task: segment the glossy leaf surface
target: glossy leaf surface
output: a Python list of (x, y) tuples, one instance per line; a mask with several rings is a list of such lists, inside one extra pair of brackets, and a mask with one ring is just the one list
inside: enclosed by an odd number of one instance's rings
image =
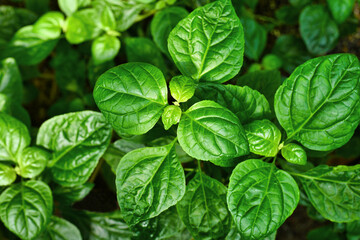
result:
[(239, 71), (243, 63), (244, 43), (244, 35), (241, 23), (236, 14), (230, 0), (219, 0), (196, 9), (185, 18), (179, 22), (177, 26), (171, 31), (168, 41), (168, 48), (172, 58), (182, 74), (201, 81), (220, 82), (226, 82), (235, 76)]
[(95, 65), (98, 65), (114, 59), (118, 53), (120, 49), (121, 44), (119, 39), (118, 38), (114, 36), (110, 36), (106, 34), (104, 34), (104, 35), (97, 38), (93, 41), (91, 49), (93, 60)]
[(0, 62), (0, 93), (6, 95), (9, 99), (9, 100), (17, 103), (21, 103), (22, 102), (23, 94), (23, 87), (21, 75), (15, 60), (12, 58), (8, 58), (3, 60)]
[(144, 148), (135, 150), (125, 155), (120, 162), (116, 174), (116, 184), (118, 200), (124, 219), (128, 224), (133, 225), (141, 221), (157, 216), (162, 212), (174, 205), (182, 198), (185, 192), (185, 175), (175, 151), (175, 141), (172, 144), (161, 147)]
[(172, 78), (169, 84), (170, 91), (172, 96), (176, 101), (181, 102), (185, 102), (191, 98), (194, 95), (197, 85), (194, 80), (188, 77), (181, 75), (180, 76), (176, 76)]
[(282, 156), (289, 162), (293, 164), (304, 165), (307, 163), (307, 156), (305, 151), (302, 147), (298, 145), (293, 143), (289, 143), (282, 148), (281, 151)]
[(292, 213), (295, 209), (299, 201), (300, 193), (296, 182), (289, 174), (282, 170), (277, 169), (274, 164), (264, 162), (260, 160), (253, 159), (242, 162), (234, 169), (230, 179), (227, 197), (228, 206), (238, 230), (244, 239), (261, 239), (270, 234), (280, 227), (283, 223)]
[(263, 156), (269, 157), (273, 157), (277, 155), (278, 149), (279, 144), (281, 139), (281, 133), (279, 129), (271, 121), (264, 119), (266, 120), (257, 120), (250, 123), (244, 126), (246, 135), (249, 143), (250, 152)]
[(49, 12), (40, 17), (39, 19), (34, 25), (33, 31), (38, 34), (43, 38), (50, 39), (55, 39), (61, 36), (62, 27), (64, 23), (64, 16), (62, 13), (53, 11), (54, 12)]
[(19, 166), (17, 170), (19, 175), (25, 178), (33, 178), (37, 176), (42, 173), (42, 172), (45, 168), (48, 160), (51, 158), (51, 154), (44, 150), (36, 147), (28, 147), (23, 150), (17, 161)]
[(14, 169), (10, 166), (9, 165), (0, 163), (0, 186), (6, 186), (12, 184), (16, 179), (16, 173)]
[(177, 124), (180, 120), (182, 112), (180, 107), (174, 105), (170, 105), (165, 108), (163, 113), (162, 116), (162, 121), (164, 125), (165, 130), (167, 130), (173, 125)]
[(245, 155), (249, 153), (249, 148), (244, 129), (239, 120), (231, 111), (212, 101), (206, 101), (206, 100), (197, 103), (184, 112), (179, 124), (177, 132), (180, 145), (186, 153), (194, 158), (202, 160), (226, 160)]
[(149, 64), (143, 63), (128, 63), (113, 68), (101, 75), (96, 84), (94, 91), (94, 97), (95, 101), (107, 120), (118, 133), (132, 134), (137, 135), (143, 134), (149, 131), (156, 123), (160, 117), (164, 108), (167, 104), (167, 86), (163, 75), (159, 69)]
[(194, 238), (195, 239), (224, 239), (230, 229), (231, 219), (226, 202), (226, 188), (223, 184), (199, 171), (195, 176), (188, 184), (187, 186), (185, 195), (177, 206), (177, 209), (180, 217)]
[(286, 130), (288, 138), (296, 140), (309, 149), (321, 151), (333, 150), (343, 145), (350, 139), (359, 123), (360, 119), (360, 100), (359, 102), (360, 87), (359, 83), (360, 65), (359, 61), (355, 56), (347, 54), (336, 54), (334, 55), (321, 57), (310, 60), (297, 68), (278, 90), (275, 97), (275, 109), (276, 115), (282, 127)]
[(48, 120), (41, 125), (37, 138), (37, 144), (53, 151), (53, 155), (49, 164), (54, 181), (64, 186), (72, 186), (82, 184), (87, 181), (97, 164), (100, 158), (104, 153), (109, 143), (111, 136), (111, 128), (106, 122), (101, 113), (90, 111), (83, 111), (56, 116)]
[(22, 239), (31, 239), (35, 237), (46, 228), (52, 214), (53, 206), (53, 200), (50, 188), (44, 183), (40, 181), (35, 181), (31, 180), (31, 181), (24, 182), (13, 185), (5, 190), (0, 196), (0, 218), (8, 229)]

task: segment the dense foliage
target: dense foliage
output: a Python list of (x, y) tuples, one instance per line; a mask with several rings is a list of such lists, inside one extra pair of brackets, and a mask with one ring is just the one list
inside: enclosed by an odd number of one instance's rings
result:
[[(275, 239), (279, 229), (300, 204), (310, 218), (325, 224), (312, 230), (307, 234), (307, 239), (360, 239), (360, 139), (357, 129), (360, 122), (360, 62), (356, 55), (342, 52), (337, 42), (358, 31), (359, 21), (353, 9), (360, 9), (355, 0), (289, 0), (269, 13), (263, 10), (264, 1), (244, 0), (57, 0), (14, 0), (0, 7), (0, 220), (0, 239), (62, 239), (67, 240), (92, 239), (215, 239), (240, 240)], [(84, 204), (89, 196), (101, 197), (100, 188), (104, 188), (118, 205), (111, 209), (101, 202), (98, 211), (91, 211), (93, 202)]]

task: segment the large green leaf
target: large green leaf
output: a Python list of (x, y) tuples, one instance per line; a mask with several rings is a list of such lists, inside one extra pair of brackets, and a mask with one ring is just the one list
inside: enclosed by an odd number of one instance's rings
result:
[(162, 212), (174, 205), (182, 198), (185, 192), (185, 175), (177, 156), (175, 148), (175, 141), (169, 145), (161, 147), (144, 148), (135, 150), (125, 155), (121, 160), (117, 169), (116, 180), (117, 194), (119, 205), (125, 221), (129, 224), (133, 225), (141, 221), (157, 216)]
[(351, 14), (353, 10), (355, 2), (355, 0), (327, 0), (327, 2), (333, 17), (339, 23), (343, 23)]
[(256, 120), (263, 119), (269, 116), (270, 112), (270, 107), (268, 102), (264, 96), (257, 91), (250, 88), (246, 86), (242, 87), (233, 85), (225, 85), (219, 84), (207, 83), (198, 85), (194, 97), (190, 101), (190, 103), (195, 103), (202, 100), (211, 100), (227, 108), (235, 114), (239, 119), (242, 124), (247, 123)]
[(3, 60), (0, 62), (0, 93), (6, 95), (12, 102), (21, 103), (23, 98), (23, 87), (21, 75), (14, 59), (12, 58), (8, 58)]
[(156, 123), (160, 117), (164, 108), (167, 104), (167, 89), (166, 82), (163, 75), (159, 69), (149, 64), (143, 63), (128, 63), (113, 68), (104, 73), (98, 80), (94, 89), (94, 98), (96, 103), (108, 121), (117, 132), (121, 134), (129, 134), (140, 135), (149, 131)]
[(278, 90), (275, 97), (275, 109), (276, 115), (282, 127), (286, 130), (288, 139), (297, 140), (309, 149), (322, 151), (333, 150), (343, 145), (350, 139), (359, 123), (360, 117), (359, 85), (360, 65), (359, 60), (355, 56), (347, 54), (337, 54), (316, 58), (308, 61), (297, 68)]
[(261, 239), (270, 234), (280, 227), (285, 220), (290, 216), (295, 209), (299, 201), (300, 194), (299, 189), (295, 181), (289, 174), (282, 170), (277, 169), (275, 164), (267, 163), (260, 160), (251, 159), (241, 163), (234, 169), (230, 179), (227, 197), (227, 202), (237, 228), (244, 239)]
[(0, 186), (6, 186), (12, 184), (16, 179), (16, 173), (13, 167), (9, 166), (10, 165), (0, 163)]
[(76, 226), (69, 222), (64, 219), (55, 216), (51, 216), (51, 220), (47, 226), (46, 230), (36, 239), (39, 240), (81, 240), (82, 238), (80, 232)]
[(349, 222), (360, 219), (360, 165), (350, 167), (346, 166), (330, 167), (323, 164), (304, 173), (291, 173), (299, 177), (303, 187), (310, 201), (317, 211), (326, 219), (336, 222)]
[(201, 239), (215, 240), (218, 239), (224, 239), (230, 229), (231, 223), (231, 219), (226, 202), (226, 188), (223, 184), (199, 171), (195, 176), (188, 184), (185, 195), (177, 206), (177, 208), (180, 217), (192, 235), (196, 240)]
[(7, 228), (18, 236), (23, 239), (31, 239), (35, 237), (46, 228), (52, 214), (53, 206), (53, 200), (50, 188), (44, 182), (31, 180), (32, 181), (23, 182), (13, 185), (5, 190), (0, 196), (0, 217)]
[(250, 152), (263, 156), (269, 157), (273, 157), (277, 155), (278, 151), (278, 147), (281, 139), (281, 133), (279, 129), (270, 121), (265, 119), (263, 120), (257, 120), (250, 123), (244, 126), (250, 149)]
[(181, 7), (169, 7), (155, 14), (155, 15), (151, 22), (151, 33), (154, 41), (158, 48), (164, 53), (168, 56), (170, 56), (168, 49), (168, 37), (172, 29), (177, 25), (179, 21), (186, 17), (188, 14), (187, 10)]
[(27, 147), (29, 148), (25, 148), (19, 156), (17, 161), (18, 165), (16, 169), (18, 174), (23, 177), (26, 178), (33, 178), (39, 175), (45, 169), (47, 162), (51, 157), (51, 154), (44, 150), (40, 148), (34, 147)]
[(230, 0), (219, 0), (196, 9), (185, 18), (179, 22), (177, 26), (171, 31), (168, 41), (168, 49), (175, 63), (182, 74), (202, 81), (221, 82), (225, 82), (231, 79), (239, 72), (243, 62), (244, 44), (244, 35), (241, 23), (236, 14)]
[(33, 31), (33, 26), (29, 25), (31, 26), (26, 26), (18, 30), (11, 40), (1, 52), (0, 50), (0, 59), (10, 57), (14, 57), (19, 65), (34, 65), (39, 63), (45, 59), (52, 51), (57, 43), (57, 39), (49, 40), (45, 38), (41, 35)]
[(24, 124), (18, 120), (4, 113), (0, 113), (0, 160), (10, 160), (16, 162), (17, 160), (17, 156), (20, 155), (24, 148), (30, 144), (31, 139), (28, 130)]
[(212, 160), (215, 162), (218, 160), (226, 160), (245, 155), (249, 153), (249, 148), (244, 129), (243, 128), (238, 118), (231, 111), (212, 101), (205, 100), (197, 103), (183, 113), (177, 131), (180, 145), (186, 153), (194, 158), (202, 160)]
[(61, 115), (51, 118), (41, 125), (37, 138), (37, 144), (53, 151), (53, 156), (49, 163), (54, 181), (64, 186), (71, 186), (83, 184), (88, 179), (95, 168), (100, 158), (104, 153), (110, 141), (111, 135), (111, 128), (106, 122), (101, 113), (90, 111), (84, 111)]
[(310, 5), (304, 9), (300, 15), (299, 21), (300, 27), (300, 32), (303, 39), (309, 52), (319, 55), (327, 52), (334, 48), (338, 39), (339, 35), (339, 30), (336, 24), (332, 19), (330, 15), (325, 7), (321, 5)]

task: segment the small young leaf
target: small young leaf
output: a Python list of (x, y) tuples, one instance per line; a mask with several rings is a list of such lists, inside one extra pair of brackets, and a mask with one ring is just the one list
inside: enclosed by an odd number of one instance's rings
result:
[(167, 130), (173, 125), (177, 124), (180, 120), (182, 112), (180, 107), (174, 105), (170, 105), (165, 108), (163, 113), (162, 116), (162, 121), (164, 125), (165, 130)]
[(165, 54), (170, 57), (168, 49), (168, 37), (172, 29), (177, 25), (179, 21), (186, 17), (188, 15), (188, 11), (181, 7), (170, 7), (166, 8), (159, 12), (157, 12), (151, 22), (151, 33), (154, 41), (158, 48)]
[(76, 12), (78, 8), (78, 0), (58, 0), (58, 3), (59, 7), (67, 16), (71, 16), (74, 12)]
[(16, 169), (19, 175), (25, 178), (33, 178), (39, 175), (45, 169), (47, 162), (51, 157), (51, 154), (44, 150), (36, 147), (29, 147), (24, 149), (19, 157), (17, 162), (19, 166), (17, 170), (17, 167)]
[(47, 12), (47, 13), (40, 17), (34, 25), (33, 30), (34, 33), (38, 34), (43, 37), (41, 38), (48, 39), (55, 39), (61, 36), (62, 27), (64, 23), (64, 16), (62, 13), (58, 12)]
[(279, 129), (270, 121), (265, 119), (263, 120), (257, 120), (250, 123), (244, 126), (246, 135), (249, 143), (250, 152), (263, 156), (269, 157), (273, 157), (277, 155), (278, 151), (278, 147), (281, 139), (281, 133)]
[(333, 49), (338, 39), (339, 35), (339, 30), (336, 24), (332, 19), (330, 15), (325, 7), (321, 5), (310, 5), (304, 9), (300, 15), (299, 21), (300, 27), (300, 32), (303, 39), (309, 52), (319, 55), (324, 54)]
[(53, 208), (53, 200), (50, 188), (44, 182), (31, 180), (31, 181), (18, 183), (7, 188), (0, 196), (0, 217), (6, 227), (12, 232), (22, 239), (32, 239), (35, 237), (45, 229), (51, 217)]
[(240, 122), (244, 124), (250, 122), (254, 120), (263, 119), (270, 115), (270, 107), (268, 102), (264, 96), (258, 92), (246, 86), (244, 87), (237, 86), (231, 85), (226, 85), (210, 83), (203, 84), (199, 84), (196, 89), (194, 97), (188, 102), (195, 103), (202, 100), (211, 100), (227, 108), (235, 114), (239, 118)]
[(0, 113), (0, 160), (10, 160), (17, 163), (17, 158), (21, 153), (25, 147), (29, 145), (31, 140), (28, 130), (24, 124), (18, 120), (4, 113)]
[(115, 58), (118, 53), (120, 49), (121, 43), (119, 39), (116, 37), (105, 34), (102, 36), (98, 37), (93, 41), (91, 49), (94, 65), (99, 65), (112, 60)]
[(230, 179), (227, 197), (228, 206), (238, 230), (244, 239), (261, 239), (275, 231), (280, 227), (283, 223), (292, 213), (295, 209), (299, 201), (300, 195), (299, 189), (294, 179), (289, 174), (282, 170), (277, 169), (274, 164), (264, 162), (260, 160), (253, 159), (242, 162), (234, 169)]
[(304, 173), (294, 175), (299, 177), (303, 187), (310, 201), (317, 211), (325, 218), (334, 222), (349, 222), (360, 219), (360, 168), (358, 165), (350, 167), (346, 166), (330, 167), (323, 164)]
[(339, 24), (344, 22), (351, 14), (354, 7), (355, 1), (356, 0), (327, 0), (328, 5), (330, 9), (332, 15), (336, 21)]
[[(92, 8), (90, 8), (78, 11), (66, 19), (64, 29), (66, 38), (70, 44), (78, 44), (95, 38), (100, 35), (101, 31), (101, 26), (100, 15), (97, 10)], [(71, 0), (69, 1), (75, 1)]]
[(282, 156), (289, 162), (293, 164), (304, 165), (306, 165), (307, 161), (307, 156), (305, 151), (302, 147), (298, 145), (293, 143), (289, 143), (282, 148), (281, 151)]
[(16, 173), (13, 167), (9, 166), (10, 165), (0, 163), (0, 186), (6, 186), (12, 184), (16, 179)]
[(194, 238), (195, 239), (224, 239), (230, 229), (231, 223), (231, 219), (226, 202), (226, 187), (220, 182), (200, 172), (195, 175), (195, 177), (187, 184), (186, 192), (182, 200), (178, 203), (177, 208), (180, 217)]
[(94, 98), (97, 105), (107, 120), (118, 134), (125, 134), (140, 135), (146, 133), (154, 126), (161, 116), (163, 110), (167, 104), (167, 88), (165, 78), (159, 69), (149, 64), (143, 63), (128, 63), (113, 68), (104, 73), (97, 81), (94, 90)]
[(69, 222), (64, 219), (55, 216), (51, 216), (51, 220), (47, 226), (46, 230), (36, 239), (39, 240), (81, 240), (82, 238), (80, 232), (76, 226)]
[(230, 0), (219, 0), (196, 9), (185, 18), (179, 22), (177, 26), (171, 31), (168, 41), (168, 48), (172, 58), (182, 74), (197, 80), (215, 82), (225, 82), (231, 79), (239, 72), (243, 62), (244, 44), (244, 33), (240, 21), (235, 12)]
[(191, 98), (194, 95), (196, 87), (196, 84), (194, 80), (188, 77), (181, 75), (180, 76), (176, 76), (172, 78), (169, 84), (170, 91), (172, 96), (176, 101), (181, 102), (185, 102)]
[(186, 153), (194, 158), (202, 160), (214, 160), (212, 161), (232, 159), (236, 157), (245, 155), (249, 153), (249, 148), (244, 129), (243, 128), (239, 120), (231, 111), (212, 101), (201, 101), (194, 105), (185, 112), (184, 112), (179, 124), (177, 131), (180, 145)]
[(106, 122), (104, 117), (100, 113), (91, 111), (84, 111), (60, 115), (52, 118), (43, 123), (39, 130), (37, 138), (37, 144), (53, 151), (53, 155), (49, 165), (51, 169), (53, 180), (63, 186), (73, 186), (82, 184), (87, 181), (97, 164), (100, 158), (104, 153), (110, 141), (111, 135), (111, 128)]
[(360, 63), (356, 56), (348, 54), (337, 54), (316, 58), (308, 61), (297, 68), (278, 90), (275, 96), (275, 109), (276, 115), (282, 127), (286, 130), (288, 138), (296, 140), (309, 149), (320, 151), (326, 151), (336, 149), (343, 145), (350, 139), (354, 132), (360, 121), (360, 81), (359, 77), (360, 71)]
[(115, 30), (116, 28), (116, 20), (113, 12), (111, 8), (107, 5), (105, 5), (101, 11), (101, 15), (100, 17), (102, 26), (105, 31), (110, 30)]
[(176, 154), (174, 142), (172, 144), (161, 147), (144, 148), (135, 150), (125, 155), (120, 162), (117, 171), (116, 178), (117, 196), (121, 211), (125, 221), (130, 225), (134, 225), (140, 221), (155, 217), (170, 207), (176, 204), (183, 196), (185, 192), (185, 175), (180, 163)]

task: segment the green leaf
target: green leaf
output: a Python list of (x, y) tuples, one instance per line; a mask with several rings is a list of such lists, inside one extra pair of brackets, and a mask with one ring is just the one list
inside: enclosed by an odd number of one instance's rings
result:
[(48, 12), (39, 18), (35, 24), (34, 23), (33, 32), (43, 37), (41, 38), (45, 39), (55, 39), (61, 36), (62, 27), (64, 23), (64, 16), (62, 13), (53, 11), (52, 12)]
[(239, 120), (231, 111), (212, 101), (201, 101), (194, 105), (185, 112), (184, 112), (179, 124), (177, 131), (180, 145), (187, 154), (194, 158), (202, 160), (211, 160), (215, 161), (220, 160), (226, 160), (245, 155), (249, 153), (249, 148), (244, 129), (243, 128)]
[(262, 53), (265, 48), (267, 41), (267, 32), (265, 28), (254, 20), (250, 18), (246, 17), (242, 17), (244, 18), (241, 18), (241, 22), (244, 28), (245, 38), (245, 56), (249, 58), (250, 59), (257, 61), (260, 57)]
[(31, 180), (32, 181), (23, 182), (13, 185), (5, 190), (0, 196), (0, 217), (6, 227), (12, 232), (22, 239), (31, 239), (35, 237), (46, 228), (52, 214), (53, 206), (53, 200), (50, 188), (44, 182)]
[(0, 186), (6, 186), (12, 184), (16, 179), (16, 173), (13, 167), (9, 166), (10, 165), (0, 163)]
[(116, 28), (116, 20), (113, 12), (109, 6), (107, 5), (105, 5), (102, 10), (101, 13), (101, 22), (102, 26), (105, 31), (111, 30), (115, 30)]
[(226, 202), (226, 187), (218, 181), (200, 172), (198, 172), (192, 180), (188, 183), (185, 194), (182, 200), (178, 203), (177, 208), (180, 217), (194, 238), (195, 239), (224, 239), (230, 229), (231, 223), (231, 219)]
[(37, 176), (42, 173), (46, 166), (47, 162), (51, 157), (51, 154), (44, 150), (36, 147), (29, 147), (24, 149), (19, 157), (17, 162), (19, 166), (15, 169), (19, 175), (25, 178), (33, 178)]
[(289, 162), (293, 164), (304, 165), (306, 165), (307, 161), (307, 156), (305, 151), (302, 147), (298, 145), (293, 143), (289, 143), (282, 148), (281, 151), (282, 156)]
[(346, 235), (348, 240), (355, 240), (359, 239), (360, 235), (360, 220), (358, 220), (346, 224)]
[(52, 216), (50, 221), (44, 233), (43, 233), (36, 239), (39, 240), (81, 240), (82, 238), (80, 232), (76, 226), (69, 222), (64, 219), (54, 216)]
[(165, 74), (168, 70), (166, 66), (165, 62), (161, 53), (154, 43), (149, 39), (144, 37), (127, 37), (129, 38), (125, 38), (125, 49), (127, 57), (128, 62), (143, 62), (151, 64), (157, 67)]
[(21, 153), (25, 147), (29, 146), (31, 139), (28, 130), (24, 124), (18, 120), (4, 113), (0, 113), (0, 160), (10, 160), (17, 163), (17, 158)]
[(25, 26), (17, 31), (11, 40), (6, 46), (4, 50), (0, 51), (0, 58), (14, 57), (19, 65), (35, 65), (39, 63), (45, 59), (52, 51), (56, 45), (58, 40), (57, 39), (49, 40), (38, 34), (33, 31), (34, 27), (32, 26)]
[(340, 236), (335, 232), (332, 226), (327, 225), (327, 226), (320, 227), (312, 230), (307, 234), (306, 239), (311, 240), (329, 240), (327, 239), (336, 240), (341, 240)]
[(231, 79), (239, 72), (243, 62), (244, 42), (244, 34), (241, 23), (236, 14), (230, 0), (219, 0), (196, 9), (185, 18), (178, 23), (178, 24), (171, 32), (168, 39), (168, 48), (172, 58), (182, 74), (201, 81), (220, 82), (225, 82)]
[(176, 7), (170, 7), (156, 13), (153, 19), (152, 19), (150, 28), (153, 39), (158, 48), (165, 54), (170, 57), (170, 54), (168, 50), (168, 37), (172, 29), (177, 25), (179, 21), (186, 17), (188, 15), (188, 11), (184, 8), (174, 6)]
[(21, 75), (15, 60), (12, 58), (8, 58), (1, 61), (0, 62), (0, 93), (5, 95), (13, 102), (17, 103), (21, 103), (23, 99), (23, 87)]
[(355, 0), (327, 0), (328, 5), (332, 15), (337, 23), (343, 23), (351, 14), (353, 10), (355, 4)]
[(188, 77), (181, 75), (180, 76), (176, 76), (172, 78), (169, 84), (170, 91), (172, 96), (176, 101), (181, 102), (185, 102), (187, 101), (194, 95), (197, 85), (194, 80)]
[(53, 180), (63, 186), (73, 186), (85, 183), (95, 168), (100, 158), (104, 153), (110, 141), (111, 135), (111, 128), (106, 122), (101, 113), (90, 111), (83, 111), (56, 116), (44, 122), (40, 127), (37, 138), (37, 144), (53, 151), (53, 155), (51, 160), (48, 165), (51, 169)]
[(289, 0), (290, 4), (296, 7), (302, 7), (312, 2), (312, 0)]
[(273, 157), (277, 155), (278, 151), (278, 147), (281, 139), (281, 133), (279, 129), (270, 121), (265, 119), (263, 120), (257, 120), (250, 123), (244, 126), (246, 135), (249, 143), (250, 152), (263, 156), (269, 157)]
[(231, 175), (229, 185), (227, 197), (227, 202), (237, 228), (244, 239), (262, 239), (273, 232), (280, 227), (283, 223), (294, 211), (299, 201), (300, 195), (299, 189), (294, 179), (289, 174), (282, 170), (277, 169), (274, 164), (266, 163), (259, 160), (251, 159), (238, 164)]
[(105, 35), (98, 37), (93, 41), (91, 49), (94, 64), (97, 65), (102, 64), (106, 62), (114, 59), (118, 53), (120, 49), (121, 44), (120, 40), (116, 37), (105, 34)]
[(309, 54), (304, 43), (302, 40), (292, 35), (282, 35), (276, 39), (275, 44), (272, 50), (272, 52), (282, 59), (283, 64), (283, 68), (287, 73), (292, 73), (294, 69), (298, 66), (311, 58), (310, 52)]
[(241, 123), (247, 123), (256, 120), (265, 118), (270, 115), (270, 107), (268, 102), (264, 96), (258, 92), (246, 86), (244, 87), (237, 86), (231, 85), (227, 85), (208, 83), (203, 84), (199, 84), (195, 92), (194, 97), (190, 101), (190, 103), (195, 103), (202, 100), (211, 100), (219, 104), (233, 112), (239, 119)]
[(65, 187), (59, 186), (53, 190), (53, 194), (55, 199), (61, 203), (65, 204), (66, 205), (71, 205), (76, 202), (80, 201), (88, 195), (93, 188), (95, 184), (88, 182), (87, 182), (82, 185), (77, 185), (73, 187)]
[(360, 219), (360, 198), (359, 194), (360, 190), (360, 166), (358, 165), (350, 167), (346, 166), (330, 167), (323, 164), (304, 173), (291, 173), (294, 175), (299, 177), (303, 187), (310, 201), (317, 211), (325, 218), (334, 222), (349, 222)]
[(180, 107), (174, 105), (170, 105), (165, 108), (163, 113), (162, 116), (162, 121), (164, 125), (165, 130), (167, 130), (173, 125), (177, 124), (180, 120), (182, 112)]
[(154, 126), (161, 116), (163, 110), (167, 104), (167, 89), (166, 82), (163, 75), (159, 69), (149, 64), (143, 63), (128, 63), (113, 68), (104, 73), (97, 81), (94, 90), (94, 98), (97, 105), (107, 120), (118, 134), (125, 134), (140, 135), (146, 133)]
[(78, 7), (78, 0), (58, 0), (58, 3), (59, 7), (67, 16), (71, 16), (73, 13), (77, 11)]
[(78, 11), (66, 19), (64, 29), (66, 38), (70, 44), (78, 44), (95, 38), (100, 35), (101, 31), (101, 25), (100, 16), (99, 12), (95, 9), (91, 8), (92, 9), (86, 9)]
[(286, 130), (288, 139), (296, 140), (309, 149), (321, 151), (333, 150), (343, 145), (350, 139), (354, 132), (355, 128), (359, 125), (360, 119), (359, 83), (360, 65), (359, 60), (355, 56), (347, 54), (337, 54), (316, 58), (308, 61), (297, 68), (278, 90), (275, 96), (275, 109), (276, 115), (282, 127)]
[[(243, 86), (247, 86), (254, 90), (258, 91), (259, 93), (263, 94), (270, 104), (270, 108), (273, 110), (274, 97), (276, 92), (276, 91), (281, 84), (282, 82), (281, 77), (281, 73), (277, 70), (266, 70), (264, 71), (258, 71), (245, 74), (240, 77), (237, 81), (237, 85)], [(254, 98), (258, 100), (259, 102), (259, 100), (258, 96)], [(260, 103), (259, 103), (255, 105), (260, 105)], [(262, 116), (260, 119), (263, 118)]]
[(176, 204), (183, 196), (185, 192), (185, 175), (175, 151), (175, 141), (172, 144), (160, 147), (143, 148), (135, 150), (125, 155), (120, 162), (117, 169), (116, 178), (117, 198), (124, 219), (129, 225), (133, 225), (147, 219), (155, 217), (170, 207)]
[(319, 55), (324, 54), (328, 52), (334, 48), (337, 42), (339, 35), (339, 30), (336, 24), (332, 19), (330, 15), (325, 7), (321, 5), (310, 5), (304, 9), (300, 15), (299, 21), (300, 27), (300, 32), (303, 39), (309, 52)]

